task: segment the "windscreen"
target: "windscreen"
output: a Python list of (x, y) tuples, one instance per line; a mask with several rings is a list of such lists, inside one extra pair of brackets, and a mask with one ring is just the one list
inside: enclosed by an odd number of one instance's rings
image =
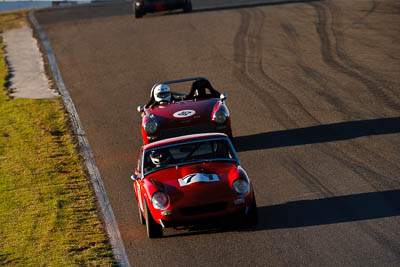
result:
[(236, 161), (235, 155), (231, 148), (231, 147), (227, 140), (221, 139), (219, 140), (212, 140), (174, 145), (162, 148), (156, 148), (145, 151), (143, 163), (143, 171), (145, 175), (150, 172), (168, 167), (179, 165), (190, 164), (194, 162), (204, 161), (223, 160)]

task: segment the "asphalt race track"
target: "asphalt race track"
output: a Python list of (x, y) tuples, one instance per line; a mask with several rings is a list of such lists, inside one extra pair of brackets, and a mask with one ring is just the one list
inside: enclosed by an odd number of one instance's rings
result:
[[(36, 17), (46, 32), (54, 51), (61, 73), (78, 111), (106, 187), (131, 265), (138, 266), (399, 266), (400, 257), (400, 2), (396, 0), (252, 1), (199, 1), (193, 1), (194, 12), (187, 14), (173, 12), (149, 15), (140, 20), (134, 19), (130, 2), (106, 3), (49, 9), (36, 12)], [(221, 231), (193, 231), (168, 229), (162, 239), (148, 240), (144, 226), (139, 223), (130, 175), (133, 171), (141, 143), (139, 114), (135, 108), (147, 102), (151, 87), (155, 82), (194, 76), (206, 76), (219, 91), (227, 93), (236, 144), (242, 164), (253, 181), (260, 215), (260, 223), (254, 228), (228, 228)]]

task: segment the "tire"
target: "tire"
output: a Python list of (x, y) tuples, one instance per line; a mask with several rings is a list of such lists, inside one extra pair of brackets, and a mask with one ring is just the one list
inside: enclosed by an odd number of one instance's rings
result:
[(144, 201), (145, 216), (146, 216), (145, 220), (146, 224), (147, 234), (148, 238), (158, 238), (162, 237), (163, 233), (162, 230), (162, 226), (155, 222), (148, 208), (146, 201)]
[(144, 14), (143, 13), (139, 11), (135, 8), (134, 12), (135, 14), (135, 18), (138, 18), (136, 19), (141, 18), (142, 18)]
[(253, 191), (253, 201), (251, 207), (250, 207), (248, 212), (245, 218), (245, 224), (248, 226), (253, 226), (257, 225), (258, 221), (258, 213), (255, 196)]
[(145, 225), (146, 223), (145, 219), (141, 211), (140, 206), (138, 201), (138, 210), (139, 220), (141, 225)]
[(183, 10), (185, 13), (188, 13), (192, 11), (192, 5), (191, 0), (187, 0), (185, 3)]

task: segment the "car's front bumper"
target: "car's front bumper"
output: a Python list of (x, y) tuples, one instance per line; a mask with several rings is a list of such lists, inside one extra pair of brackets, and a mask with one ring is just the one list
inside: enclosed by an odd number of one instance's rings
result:
[(233, 221), (236, 218), (246, 216), (251, 206), (253, 196), (248, 196), (246, 197), (239, 197), (232, 201), (226, 202), (219, 202), (203, 205), (179, 208), (171, 209), (160, 211), (159, 216), (153, 216), (162, 226), (166, 228), (170, 227), (189, 226), (212, 222), (224, 222), (228, 223)]

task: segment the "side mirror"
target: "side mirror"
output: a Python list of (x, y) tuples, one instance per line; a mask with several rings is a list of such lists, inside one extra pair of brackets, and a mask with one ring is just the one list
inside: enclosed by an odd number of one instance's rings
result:
[(131, 177), (132, 180), (134, 181), (138, 180), (138, 176), (136, 174), (132, 174)]
[(225, 93), (221, 93), (223, 94), (220, 94), (220, 100), (223, 101), (227, 99), (227, 95)]
[(138, 106), (137, 109), (138, 112), (142, 113), (144, 110), (144, 106)]

